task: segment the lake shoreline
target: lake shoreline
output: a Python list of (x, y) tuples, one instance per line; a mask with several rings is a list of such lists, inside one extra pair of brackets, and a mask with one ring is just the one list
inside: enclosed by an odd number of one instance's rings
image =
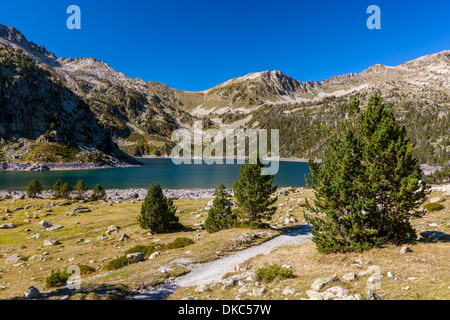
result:
[(136, 159), (136, 163), (124, 162), (119, 161), (101, 162), (72, 162), (50, 163), (41, 163), (19, 162), (0, 162), (0, 172), (7, 171), (9, 172), (14, 171), (32, 171), (36, 172), (53, 171), (63, 171), (86, 170), (109, 169), (114, 168), (137, 167), (145, 165), (137, 160)]
[[(215, 189), (210, 188), (206, 189), (194, 188), (189, 189), (187, 188), (177, 189), (163, 188), (163, 192), (164, 196), (169, 197), (175, 200), (178, 199), (196, 199), (211, 198), (215, 197)], [(143, 200), (147, 194), (148, 189), (144, 188), (131, 188), (129, 189), (106, 189), (106, 200), (110, 201), (125, 200)], [(0, 199), (4, 199), (7, 195), (14, 200), (19, 200), (27, 198), (26, 191), (16, 190), (0, 190)], [(50, 190), (43, 190), (38, 196), (44, 199), (52, 199), (54, 191)], [(89, 198), (93, 190), (89, 190), (84, 193), (84, 198)], [(226, 193), (232, 194), (232, 189), (226, 189)], [(72, 192), (71, 197), (75, 199), (76, 194)]]

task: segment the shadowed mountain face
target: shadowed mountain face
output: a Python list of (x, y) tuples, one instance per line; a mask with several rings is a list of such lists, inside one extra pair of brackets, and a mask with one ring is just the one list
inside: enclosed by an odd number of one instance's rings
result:
[(26, 39), (22, 33), (14, 28), (0, 25), (0, 138), (0, 159), (19, 161), (40, 161), (59, 150), (58, 157), (47, 157), (49, 161), (62, 161), (127, 158), (125, 154), (153, 154), (168, 153), (173, 144), (169, 139), (176, 128), (190, 128), (195, 120), (203, 120), (204, 126), (220, 128), (275, 128), (280, 130), (281, 155), (287, 157), (322, 156), (326, 139), (345, 115), (345, 105), (353, 94), (358, 94), (363, 104), (375, 90), (380, 91), (385, 101), (392, 105), (399, 120), (404, 123), (416, 147), (420, 162), (445, 164), (449, 159), (448, 107), (450, 100), (450, 50), (422, 57), (395, 67), (375, 65), (358, 74), (336, 76), (320, 82), (300, 82), (278, 71), (263, 71), (235, 78), (204, 91), (192, 92), (177, 90), (158, 82), (130, 78), (114, 70), (105, 63), (92, 58), (56, 58), (54, 54)]

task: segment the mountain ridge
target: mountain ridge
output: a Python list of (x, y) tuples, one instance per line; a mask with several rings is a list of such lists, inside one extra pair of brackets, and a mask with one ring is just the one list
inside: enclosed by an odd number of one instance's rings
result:
[[(400, 111), (409, 103), (417, 110), (431, 107), (437, 115), (448, 110), (450, 86), (450, 50), (446, 50), (407, 61), (397, 66), (374, 65), (360, 72), (334, 76), (324, 80), (301, 82), (277, 70), (255, 72), (231, 79), (203, 91), (187, 91), (175, 89), (161, 82), (130, 78), (124, 74), (116, 71), (105, 62), (94, 58), (58, 58), (42, 46), (30, 41), (17, 29), (0, 25), (0, 45), (6, 46), (2, 51), (7, 56), (17, 56), (13, 63), (19, 66), (30, 62), (18, 57), (24, 55), (31, 59), (38, 69), (48, 72), (47, 78), (57, 86), (72, 94), (90, 109), (100, 130), (111, 137), (112, 142), (122, 151), (130, 155), (155, 154), (167, 154), (173, 145), (170, 139), (172, 131), (181, 128), (191, 128), (195, 120), (202, 120), (206, 127), (226, 128), (230, 127), (255, 128), (273, 125), (266, 115), (276, 110), (282, 118), (297, 117), (299, 113), (310, 120), (310, 128), (314, 128), (316, 119), (330, 125), (330, 120), (317, 112), (341, 117), (333, 111), (353, 94), (361, 95), (363, 102), (372, 91), (380, 91), (387, 102)], [(317, 148), (312, 146), (301, 151), (295, 146), (290, 146), (291, 150), (282, 150), (282, 156), (305, 157), (316, 154)], [(3, 95), (6, 91), (7, 81), (24, 81), (30, 71), (12, 76), (3, 69), (4, 84)], [(437, 146), (446, 153), (446, 140), (440, 145), (446, 135), (429, 140), (426, 144)], [(15, 153), (7, 150), (7, 155), (20, 160), (28, 159), (24, 152)], [(6, 148), (0, 146), (0, 159)], [(323, 147), (323, 136), (316, 146)], [(33, 91), (25, 98), (33, 100)], [(304, 124), (297, 122), (295, 131)], [(76, 148), (84, 147), (75, 141)], [(34, 139), (27, 144), (37, 144)], [(43, 126), (52, 124), (42, 121)], [(283, 122), (276, 125), (283, 127)], [(3, 145), (12, 144), (5, 141)], [(10, 93), (17, 95), (19, 91)]]

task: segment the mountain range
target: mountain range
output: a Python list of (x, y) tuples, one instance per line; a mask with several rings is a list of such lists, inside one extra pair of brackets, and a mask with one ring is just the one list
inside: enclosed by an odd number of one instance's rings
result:
[(59, 58), (45, 48), (30, 41), (17, 29), (0, 24), (0, 161), (26, 162), (133, 161), (132, 155), (168, 154), (173, 146), (170, 136), (175, 129), (192, 127), (194, 121), (201, 120), (205, 128), (276, 128), (280, 130), (280, 154), (284, 157), (320, 157), (326, 148), (326, 139), (344, 117), (347, 103), (352, 95), (357, 94), (363, 104), (375, 90), (380, 92), (385, 102), (391, 105), (397, 117), (405, 126), (416, 149), (416, 153), (421, 163), (448, 165), (450, 160), (449, 106), (450, 102), (450, 50), (424, 56), (397, 66), (374, 65), (362, 72), (330, 77), (323, 81), (298, 81), (278, 71), (257, 72), (229, 80), (205, 91), (193, 92), (177, 90), (159, 82), (134, 79), (114, 70), (104, 62), (91, 58)]

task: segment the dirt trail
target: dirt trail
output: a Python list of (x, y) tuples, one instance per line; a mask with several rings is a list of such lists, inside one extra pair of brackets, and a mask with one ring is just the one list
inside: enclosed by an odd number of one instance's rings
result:
[(187, 267), (191, 270), (188, 274), (181, 276), (170, 282), (154, 287), (149, 290), (145, 290), (135, 293), (126, 299), (151, 300), (162, 300), (166, 298), (176, 290), (183, 287), (213, 283), (221, 280), (226, 273), (233, 272), (236, 266), (252, 257), (262, 254), (266, 254), (277, 248), (287, 245), (299, 244), (308, 241), (312, 238), (310, 226), (303, 226), (302, 228), (294, 230), (288, 233), (276, 237), (257, 246), (252, 247), (231, 254), (222, 258), (209, 262), (205, 263), (188, 265)]

